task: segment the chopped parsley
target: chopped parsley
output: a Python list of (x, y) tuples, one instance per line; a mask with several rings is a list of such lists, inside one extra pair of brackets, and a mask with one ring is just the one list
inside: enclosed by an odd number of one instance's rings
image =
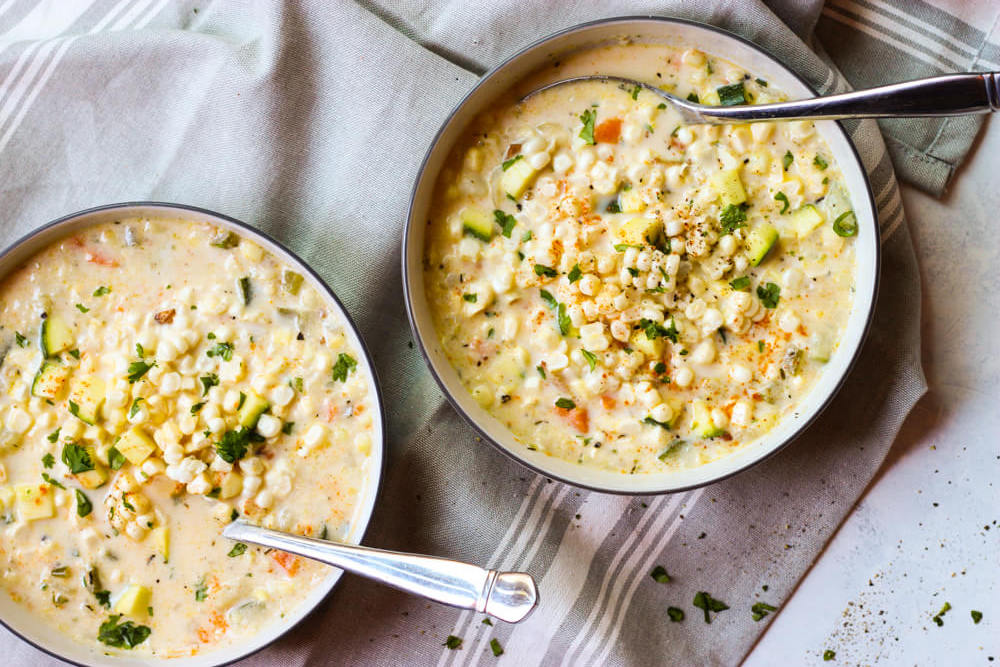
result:
[(621, 207), (618, 199), (616, 198), (609, 203), (606, 208), (604, 212), (611, 213), (621, 213)]
[(590, 370), (594, 370), (598, 359), (595, 354), (585, 349), (581, 349), (581, 353), (584, 358), (589, 366)]
[(206, 351), (206, 356), (211, 357), (219, 357), (227, 362), (232, 360), (234, 347), (232, 343), (228, 342), (218, 342), (210, 349)]
[(134, 417), (140, 411), (142, 402), (144, 402), (144, 398), (138, 397), (133, 401), (129, 411), (128, 416), (130, 418)]
[(497, 223), (501, 226), (503, 236), (509, 238), (516, 224), (516, 220), (513, 215), (505, 213), (504, 211), (498, 209), (494, 211), (494, 216)]
[(190, 415), (196, 415), (201, 411), (205, 404), (205, 402), (199, 402), (192, 405), (190, 409)]
[(463, 639), (457, 636), (449, 635), (446, 639), (443, 645), (450, 650), (455, 650), (460, 649), (463, 643)]
[(112, 446), (108, 451), (108, 455), (109, 465), (113, 471), (121, 469), (127, 461), (125, 457), (116, 447)]
[(827, 648), (823, 653), (823, 661), (832, 661), (836, 656), (836, 652)]
[(680, 622), (684, 620), (685, 616), (683, 610), (677, 607), (670, 606), (672, 607), (668, 607), (667, 612), (669, 618), (671, 622)]
[(666, 364), (661, 361), (655, 364), (653, 371), (658, 374), (662, 374), (666, 372), (667, 368)]
[(488, 618), (484, 618), (482, 621), (482, 624), (490, 626), (494, 626), (493, 625), (492, 621)]
[(246, 544), (237, 542), (227, 554), (228, 557), (237, 557), (244, 554), (246, 552), (247, 546)]
[(720, 106), (733, 106), (747, 103), (746, 92), (742, 81), (736, 83), (723, 86), (717, 88), (717, 93), (719, 97)]
[(225, 432), (220, 440), (216, 445), (216, 450), (220, 458), (228, 463), (232, 463), (244, 457), (248, 450), (252, 435), (251, 430), (245, 427), (239, 427), (238, 429)]
[(57, 480), (53, 478), (46, 472), (42, 472), (41, 475), (44, 481), (53, 486), (57, 487), (61, 489), (67, 488)]
[(15, 339), (16, 343), (19, 347), (23, 348), (27, 347), (30, 343), (26, 337), (19, 332), (15, 331)]
[(658, 583), (668, 583), (672, 580), (666, 569), (662, 565), (658, 565), (651, 571), (650, 576)]
[(582, 271), (577, 262), (572, 268), (568, 274), (568, 279), (571, 284), (579, 280), (582, 276)]
[(578, 136), (588, 144), (591, 145), (595, 145), (594, 130), (594, 126), (596, 118), (596, 111), (592, 109), (586, 109), (579, 118), (583, 124), (583, 126)]
[(531, 230), (528, 230), (522, 235), (521, 240), (522, 242), (526, 242), (532, 239), (533, 235)]
[(758, 297), (766, 308), (773, 309), (777, 307), (780, 297), (780, 287), (776, 284), (772, 282), (767, 282), (766, 285), (758, 285), (756, 291)]
[(517, 162), (523, 158), (523, 154), (519, 154), (515, 156), (502, 162), (502, 170), (505, 171), (507, 170)]
[(768, 616), (769, 613), (777, 610), (777, 608), (761, 601), (752, 605), (751, 610), (753, 620), (757, 622)]
[(534, 264), (534, 271), (536, 275), (541, 276), (552, 278), (556, 277), (558, 273), (555, 269), (539, 264)]
[(333, 381), (337, 381), (346, 382), (347, 378), (351, 371), (355, 370), (357, 366), (357, 361), (349, 355), (344, 353), (340, 353), (332, 369), (332, 377)]
[(695, 594), (693, 601), (693, 605), (697, 608), (703, 609), (704, 617), (706, 623), (711, 623), (710, 611), (717, 613), (729, 609), (729, 606), (720, 600), (714, 598), (706, 592), (702, 591)]
[(92, 504), (88, 497), (79, 489), (75, 489), (75, 495), (77, 503), (77, 513), (79, 517), (84, 517), (90, 514), (93, 508)]
[(576, 405), (574, 401), (569, 398), (561, 397), (555, 401), (555, 406), (560, 409), (569, 410), (575, 409)]
[(472, 303), (476, 303), (478, 298), (477, 293), (465, 293), (462, 298), (467, 302)]
[(58, 428), (47, 436), (47, 440), (52, 443), (57, 442), (61, 429), (62, 428)]
[(106, 645), (116, 648), (131, 649), (145, 641), (151, 633), (151, 629), (143, 625), (135, 625), (133, 621), (129, 621), (119, 624), (120, 615), (110, 615), (108, 620), (100, 625), (97, 639)]
[(749, 276), (740, 276), (729, 282), (729, 284), (732, 289), (738, 291), (749, 291), (750, 287), (751, 281)]
[(127, 372), (128, 373), (127, 378), (130, 384), (133, 384), (139, 380), (152, 368), (156, 365), (155, 361), (151, 364), (139, 359), (139, 361), (131, 362), (128, 367)]
[(199, 379), (203, 386), (203, 396), (206, 395), (211, 388), (220, 384), (219, 379), (216, 373), (210, 373), (199, 378)]
[(88, 451), (83, 447), (75, 443), (68, 443), (64, 445), (61, 455), (62, 462), (69, 468), (71, 473), (76, 474), (94, 470), (94, 464)]
[(82, 313), (86, 313), (89, 312), (89, 308), (84, 306), (83, 304), (78, 303), (74, 306)]
[(495, 657), (501, 656), (504, 652), (504, 651), (500, 643), (495, 637), (490, 640), (490, 647), (492, 652)]
[(50, 453), (46, 453), (41, 459), (44, 467), (47, 469), (51, 469), (53, 466), (55, 461), (54, 456)]
[(817, 168), (821, 170), (825, 170), (829, 165), (826, 159), (823, 158), (823, 156), (817, 153), (814, 157), (813, 163)]
[(664, 337), (675, 343), (678, 342), (679, 333), (672, 317), (669, 327), (665, 327), (655, 321), (644, 318), (640, 319), (639, 326), (645, 333), (647, 339), (652, 340), (659, 338)]
[(720, 214), (719, 221), (722, 228), (726, 233), (732, 233), (737, 229), (746, 225), (747, 217), (747, 206), (744, 204), (735, 205), (731, 204), (724, 208)]
[(782, 214), (786, 213), (790, 206), (790, 203), (788, 198), (783, 192), (779, 191), (774, 196), (774, 200), (784, 203), (779, 213)]
[(100, 297), (108, 294), (112, 291), (109, 287), (105, 286), (100, 286), (96, 288), (92, 295), (94, 297)]
[(789, 149), (783, 156), (782, 161), (783, 170), (787, 171), (792, 164), (794, 160), (794, 158)]

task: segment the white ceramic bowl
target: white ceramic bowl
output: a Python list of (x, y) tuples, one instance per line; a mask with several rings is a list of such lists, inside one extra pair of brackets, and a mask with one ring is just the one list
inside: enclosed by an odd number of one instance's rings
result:
[(565, 53), (628, 38), (638, 42), (657, 43), (696, 48), (738, 64), (753, 75), (763, 77), (794, 99), (817, 95), (800, 77), (755, 44), (718, 28), (685, 20), (650, 17), (632, 17), (597, 21), (570, 28), (528, 46), (485, 75), (449, 116), (436, 136), (424, 160), (413, 189), (403, 241), (403, 280), (408, 314), (421, 350), (441, 387), (454, 407), (487, 439), (509, 455), (538, 472), (572, 484), (600, 491), (629, 494), (650, 494), (674, 492), (709, 484), (740, 472), (774, 454), (806, 429), (836, 394), (854, 362), (868, 330), (876, 299), (880, 253), (876, 210), (868, 180), (857, 153), (840, 123), (829, 121), (816, 122), (817, 130), (828, 144), (844, 176), (858, 222), (856, 294), (844, 335), (821, 377), (797, 409), (762, 438), (725, 457), (693, 469), (638, 475), (630, 475), (590, 468), (525, 448), (505, 426), (475, 402), (446, 358), (435, 331), (425, 295), (422, 263), (426, 222), (436, 179), (451, 149), (472, 119), (529, 76), (538, 77), (541, 69), (549, 67)]
[[(347, 312), (332, 291), (315, 272), (279, 243), (244, 223), (203, 209), (181, 205), (150, 202), (138, 202), (104, 206), (76, 213), (47, 224), (18, 241), (0, 255), (0, 278), (58, 239), (89, 226), (133, 216), (172, 217), (207, 223), (234, 231), (258, 244), (301, 274), (318, 293), (325, 296), (329, 305), (341, 314), (347, 324), (344, 331), (362, 355), (359, 364), (367, 373), (370, 394), (375, 397), (379, 413), (371, 454), (371, 476), (358, 506), (347, 542), (360, 543), (371, 517), (379, 489), (385, 458), (384, 435), (386, 431), (384, 409), (377, 379), (370, 355)], [(301, 621), (327, 597), (344, 572), (332, 567), (327, 577), (311, 592), (297, 609), (281, 621), (238, 644), (190, 657), (169, 659), (153, 658), (126, 651), (116, 652), (116, 657), (109, 657), (97, 646), (87, 646), (63, 636), (15, 603), (6, 593), (0, 593), (0, 623), (29, 643), (46, 652), (67, 662), (80, 665), (116, 665), (122, 667), (213, 667), (233, 662), (256, 652), (276, 640)]]

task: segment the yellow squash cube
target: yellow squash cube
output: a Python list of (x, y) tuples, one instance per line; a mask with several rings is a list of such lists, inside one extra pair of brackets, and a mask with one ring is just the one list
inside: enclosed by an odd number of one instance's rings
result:
[(165, 526), (159, 526), (151, 531), (149, 535), (156, 550), (163, 558), (166, 563), (169, 560), (170, 546), (170, 537), (169, 528)]
[(114, 605), (113, 611), (118, 614), (134, 617), (147, 615), (151, 600), (151, 590), (144, 586), (136, 584), (130, 584), (126, 589), (118, 598)]
[(139, 465), (156, 450), (156, 445), (152, 439), (139, 427), (133, 427), (123, 435), (114, 445), (122, 455), (130, 462), (135, 465)]
[(527, 160), (522, 158), (517, 160), (504, 171), (501, 180), (501, 189), (511, 197), (518, 198), (522, 195), (538, 172), (529, 164)]
[(19, 518), (25, 521), (54, 517), (55, 512), (53, 497), (54, 488), (47, 484), (33, 485), (23, 484), (15, 486), (15, 503)]
[(740, 176), (740, 172), (739, 168), (735, 168), (721, 171), (713, 175), (710, 181), (712, 189), (718, 194), (722, 208), (732, 205), (738, 205), (743, 203), (748, 199)]
[(661, 237), (663, 232), (663, 224), (661, 220), (642, 217), (636, 217), (630, 219), (621, 226), (618, 232), (618, 236), (623, 243), (630, 245), (655, 245)]

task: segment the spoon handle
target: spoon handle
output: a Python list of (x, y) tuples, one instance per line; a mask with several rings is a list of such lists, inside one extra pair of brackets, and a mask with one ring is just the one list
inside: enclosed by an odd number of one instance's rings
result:
[(239, 519), (223, 528), (222, 536), (235, 540), (273, 548), (322, 562), (419, 596), (450, 606), (473, 610), (513, 623), (524, 620), (537, 604), (538, 594), (536, 585), (530, 574), (519, 572), (500, 572), (457, 561), (434, 557), (402, 553), (337, 543), (285, 533), (256, 526)]
[(721, 107), (697, 106), (697, 113), (706, 121), (718, 120), (726, 122), (777, 119), (827, 119), (942, 116), (982, 113), (1000, 110), (1000, 72), (981, 72), (942, 75), (828, 96), (770, 104)]

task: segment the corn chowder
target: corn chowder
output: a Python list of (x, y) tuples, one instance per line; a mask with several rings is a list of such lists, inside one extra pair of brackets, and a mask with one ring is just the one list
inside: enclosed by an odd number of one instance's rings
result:
[(327, 567), (280, 552), (228, 541), (218, 536), (224, 524), (238, 517), (273, 528), (334, 540), (347, 538), (367, 482), (378, 408), (364, 356), (345, 338), (346, 321), (307, 281), (251, 241), (205, 224), (163, 219), (131, 219), (87, 228), (43, 250), (0, 284), (0, 493), (0, 584), (14, 600), (59, 630), (110, 653), (127, 648), (161, 657), (187, 656), (242, 640), (289, 614), (329, 573)]
[[(810, 122), (703, 126), (682, 126), (678, 114), (650, 91), (592, 81), (563, 86), (515, 102), (500, 103), (474, 120), (438, 178), (425, 245), (425, 289), (441, 346), (470, 394), (527, 448), (590, 466), (627, 473), (647, 473), (699, 466), (761, 437), (801, 402), (837, 346), (852, 306), (857, 225), (840, 173), (826, 144)], [(734, 65), (698, 51), (620, 43), (563, 59), (537, 83), (597, 72), (645, 80), (679, 96), (714, 106), (782, 100), (780, 91)]]

